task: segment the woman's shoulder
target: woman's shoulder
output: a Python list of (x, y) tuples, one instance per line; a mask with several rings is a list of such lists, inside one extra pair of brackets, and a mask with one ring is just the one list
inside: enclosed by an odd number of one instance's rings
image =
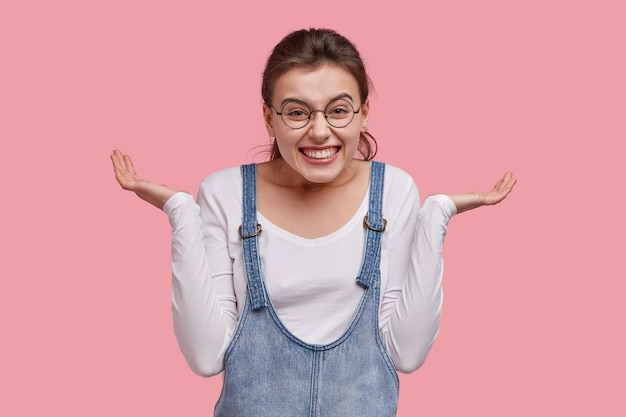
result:
[(394, 176), (395, 177), (400, 178), (404, 180), (408, 180), (412, 181), (412, 177), (411, 176), (408, 172), (401, 168), (397, 166), (384, 162), (380, 161), (385, 164), (385, 170), (386, 174), (390, 174)]
[(208, 184), (213, 185), (227, 183), (239, 180), (240, 182), (241, 176), (241, 166), (231, 166), (229, 167), (223, 168), (213, 172), (206, 176), (202, 183), (203, 184)]
[(412, 176), (405, 170), (396, 166), (385, 163), (384, 198), (384, 203), (388, 210), (399, 211), (409, 210), (413, 207), (420, 207), (420, 197), (418, 189)]
[(413, 178), (408, 172), (401, 168), (391, 164), (385, 163), (385, 183), (387, 187), (392, 187), (395, 189), (399, 188), (404, 189), (408, 188), (417, 187)]
[(208, 195), (215, 195), (228, 196), (233, 194), (240, 194), (242, 182), (241, 177), (241, 166), (232, 166), (230, 167), (220, 169), (208, 175), (202, 182), (200, 186), (200, 193)]

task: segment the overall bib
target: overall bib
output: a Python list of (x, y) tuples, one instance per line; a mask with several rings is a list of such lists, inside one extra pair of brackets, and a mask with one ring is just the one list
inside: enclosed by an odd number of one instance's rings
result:
[(398, 398), (399, 382), (396, 370), (382, 342), (379, 329), (380, 269), (381, 235), (387, 225), (382, 216), (382, 200), (384, 176), (384, 164), (371, 161), (371, 168), (369, 208), (363, 224), (367, 229), (366, 243), (362, 265), (356, 283), (365, 289), (356, 312), (349, 326), (337, 340), (327, 345), (317, 345), (304, 342), (290, 333), (280, 320), (268, 295), (260, 263), (257, 235), (261, 232), (261, 226), (257, 224), (256, 209), (256, 170), (254, 164), (242, 166), (243, 184), (243, 219), (240, 233), (242, 237), (248, 288), (244, 309), (232, 340), (225, 354), (222, 393), (215, 407), (214, 417), (395, 417)]

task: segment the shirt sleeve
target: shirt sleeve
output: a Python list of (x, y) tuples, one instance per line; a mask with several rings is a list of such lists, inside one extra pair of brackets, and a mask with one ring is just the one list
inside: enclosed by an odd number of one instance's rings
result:
[(224, 222), (214, 204), (209, 201), (203, 185), (200, 189), (197, 204), (188, 193), (177, 193), (166, 202), (163, 210), (168, 216), (172, 229), (171, 263), (172, 271), (172, 309), (174, 330), (180, 349), (188, 364), (194, 373), (207, 377), (223, 371), (223, 357), (236, 324), (237, 310), (232, 281), (232, 262), (229, 257)]
[(393, 204), (402, 208), (396, 220), (397, 225), (389, 238), (388, 281), (381, 305), (381, 333), (384, 342), (397, 370), (406, 373), (413, 372), (423, 364), (438, 333), (443, 301), (442, 279), (443, 273), (443, 263), (442, 248), (449, 221), (456, 212), (456, 207), (448, 196), (441, 194), (431, 196), (425, 199), (423, 207), (419, 206), (419, 193), (413, 183), (398, 204)]

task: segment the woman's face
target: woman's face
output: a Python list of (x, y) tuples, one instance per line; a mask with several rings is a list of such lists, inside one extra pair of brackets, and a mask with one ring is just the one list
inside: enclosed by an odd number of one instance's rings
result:
[[(341, 177), (345, 172), (345, 168), (352, 162), (358, 147), (360, 135), (366, 124), (369, 107), (368, 100), (362, 106), (357, 82), (351, 74), (342, 68), (334, 65), (324, 65), (315, 69), (293, 68), (278, 78), (274, 87), (273, 102), (264, 104), (264, 118), (269, 135), (276, 138), (276, 144), (285, 163), (306, 183), (330, 183)], [(282, 111), (284, 117), (298, 118), (307, 113), (307, 107), (312, 111), (310, 119), (304, 128), (293, 129), (286, 125), (277, 113)], [(324, 111), (332, 115), (329, 119), (334, 125), (340, 125), (351, 118), (351, 113), (342, 120), (344, 112), (352, 113), (352, 108), (357, 112), (347, 126), (339, 128), (331, 126), (324, 116)]]

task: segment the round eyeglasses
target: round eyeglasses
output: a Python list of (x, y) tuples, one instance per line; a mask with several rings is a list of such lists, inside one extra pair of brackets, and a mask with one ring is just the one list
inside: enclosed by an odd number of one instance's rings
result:
[(311, 119), (313, 113), (318, 112), (323, 113), (326, 120), (330, 126), (337, 128), (343, 128), (350, 124), (356, 114), (360, 113), (360, 108), (355, 110), (350, 102), (344, 99), (337, 99), (332, 101), (326, 106), (325, 110), (311, 110), (309, 106), (304, 102), (299, 100), (291, 100), (286, 102), (282, 107), (280, 112), (276, 111), (271, 105), (267, 105), (280, 116), (285, 125), (292, 129), (300, 129), (305, 127)]

